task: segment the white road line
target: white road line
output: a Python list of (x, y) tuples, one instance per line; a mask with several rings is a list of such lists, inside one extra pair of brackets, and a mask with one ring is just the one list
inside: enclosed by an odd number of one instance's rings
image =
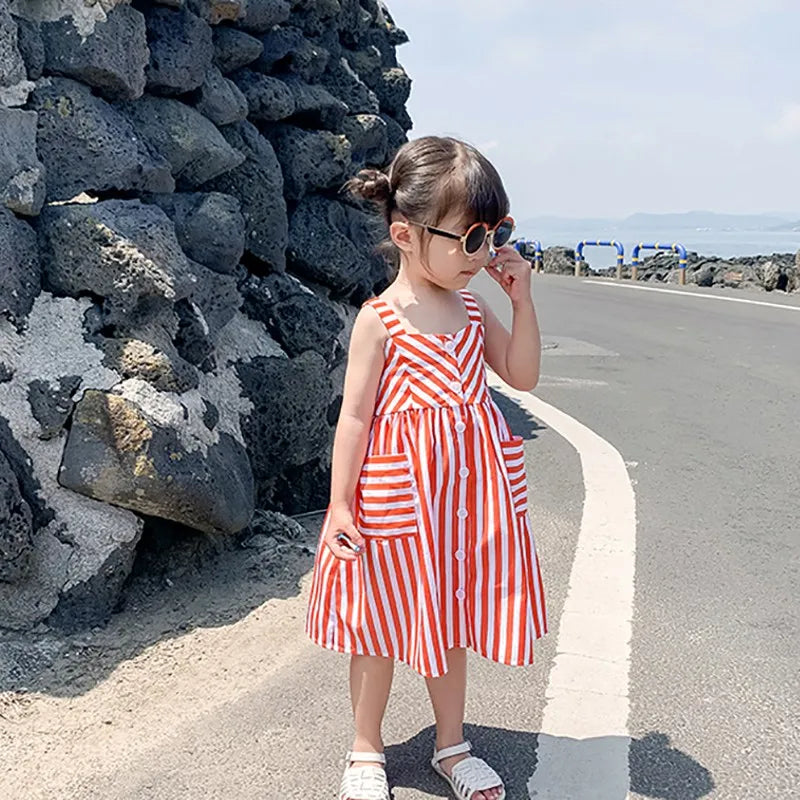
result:
[(563, 613), (559, 624), (556, 656), (550, 672), (537, 751), (537, 768), (528, 785), (530, 796), (539, 800), (588, 800), (592, 798), (623, 800), (628, 796), (630, 782), (628, 764), (629, 669), (634, 595), (636, 520), (634, 491), (622, 456), (610, 443), (570, 416), (530, 394), (514, 390), (489, 371), (489, 385), (513, 399), (564, 438), (577, 450), (581, 461), (585, 490), (582, 520)]
[(542, 387), (548, 386), (551, 387), (557, 386), (566, 388), (571, 387), (582, 388), (608, 386), (608, 382), (606, 381), (592, 379), (576, 378), (566, 376), (542, 375), (537, 386)]
[(692, 291), (685, 291), (656, 287), (650, 287), (613, 283), (609, 283), (602, 281), (588, 279), (584, 279), (583, 282), (599, 286), (667, 293), (678, 294), (685, 297), (704, 298), (733, 302), (744, 303), (796, 311), (800, 311), (800, 304), (798, 306), (760, 301), (743, 298), (726, 297), (707, 293)]

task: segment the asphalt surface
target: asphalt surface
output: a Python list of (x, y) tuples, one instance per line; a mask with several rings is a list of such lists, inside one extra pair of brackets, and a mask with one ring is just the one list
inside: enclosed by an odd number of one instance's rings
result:
[[(542, 379), (534, 394), (583, 423), (614, 446), (624, 457), (636, 496), (637, 525), (634, 624), (630, 652), (630, 770), (632, 798), (763, 800), (800, 797), (798, 562), (800, 546), (800, 298), (731, 291), (707, 293), (791, 305), (797, 310), (695, 297), (696, 289), (673, 294), (617, 288), (569, 277), (534, 276), (534, 293), (545, 344)], [(112, 798), (335, 798), (343, 759), (351, 737), (346, 657), (314, 647), (301, 634), (308, 582), (300, 595), (280, 601), (283, 636), (264, 639), (264, 647), (275, 650), (277, 667), (264, 676), (254, 675), (247, 690), (199, 719), (177, 722), (167, 742), (83, 781), (74, 796)], [(551, 633), (538, 647), (536, 666), (525, 669), (498, 666), (471, 655), (466, 730), (476, 749), (506, 778), (509, 800), (527, 800), (558, 625), (581, 522), (583, 486), (579, 454), (557, 434), (503, 397), (497, 398), (513, 429), (526, 438), (531, 507), (547, 594)], [(422, 679), (401, 664), (397, 668), (384, 731), (395, 800), (450, 797), (428, 765), (433, 737), (432, 718)], [(488, 278), (474, 284), (508, 324), (511, 309)], [(621, 800), (595, 793), (596, 800)]]
[[(633, 796), (684, 799), (707, 796), (732, 799), (800, 797), (800, 737), (796, 728), (800, 703), (798, 566), (800, 543), (800, 297), (687, 289), (684, 294), (638, 291), (549, 276), (534, 285), (545, 342), (558, 345), (546, 356), (543, 380), (536, 394), (584, 423), (616, 447), (628, 463), (637, 498), (637, 553), (631, 671), (630, 770)], [(567, 356), (573, 339), (607, 350), (608, 356)], [(691, 296), (700, 293), (794, 306), (794, 310)]]

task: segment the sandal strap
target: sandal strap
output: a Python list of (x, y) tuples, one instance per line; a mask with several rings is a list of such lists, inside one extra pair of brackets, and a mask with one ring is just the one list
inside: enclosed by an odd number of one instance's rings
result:
[(466, 798), (472, 797), (475, 792), (481, 792), (494, 787), (503, 786), (503, 782), (499, 775), (482, 759), (475, 757), (469, 757), (457, 763), (451, 771), (452, 778), (462, 796)]
[(464, 742), (451, 746), (443, 748), (438, 751), (434, 749), (433, 761), (437, 763), (443, 759), (446, 758), (468, 752), (472, 749), (471, 743), (465, 740)]
[(389, 787), (385, 771), (379, 766), (368, 765), (356, 767), (349, 766), (344, 771), (340, 785), (339, 800), (390, 800)]
[(384, 753), (360, 751), (348, 751), (346, 755), (346, 760), (348, 764), (354, 761), (361, 761), (382, 764), (386, 764), (386, 758)]

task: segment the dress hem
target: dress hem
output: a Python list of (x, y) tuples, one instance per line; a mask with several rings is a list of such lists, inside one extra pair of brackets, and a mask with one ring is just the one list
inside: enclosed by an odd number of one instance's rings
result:
[[(449, 670), (428, 674), (418, 669), (408, 660), (397, 655), (367, 652), (355, 647), (348, 648), (344, 646), (331, 645), (320, 641), (306, 632), (307, 636), (312, 643), (329, 651), (349, 655), (357, 655), (374, 656), (384, 658), (390, 658), (409, 667), (415, 672), (425, 678), (435, 678), (444, 676)], [(529, 660), (523, 660), (518, 662), (496, 659), (472, 645), (465, 644), (463, 645), (453, 645), (452, 649), (467, 649), (495, 664), (512, 667), (534, 666), (535, 660), (533, 654)]]

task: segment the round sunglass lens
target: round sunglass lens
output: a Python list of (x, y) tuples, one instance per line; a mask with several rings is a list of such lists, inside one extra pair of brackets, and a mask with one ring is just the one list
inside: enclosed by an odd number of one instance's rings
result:
[(475, 254), (480, 250), (484, 243), (486, 238), (487, 232), (485, 227), (481, 225), (472, 228), (467, 234), (465, 242), (465, 249), (468, 254)]
[(509, 240), (513, 232), (513, 223), (507, 220), (502, 222), (496, 229), (494, 233), (493, 240), (494, 246), (498, 248), (504, 246)]

